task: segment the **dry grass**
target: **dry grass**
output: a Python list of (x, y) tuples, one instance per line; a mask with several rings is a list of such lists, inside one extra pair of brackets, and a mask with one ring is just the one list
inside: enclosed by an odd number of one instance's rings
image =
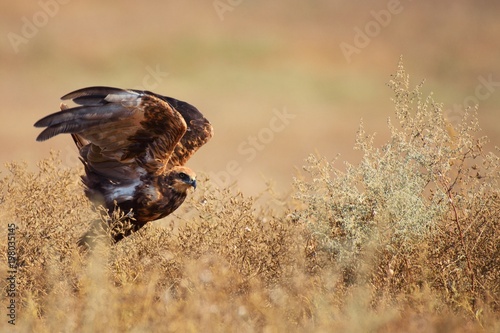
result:
[[(482, 150), (485, 138), (477, 138), (477, 121), (472, 110), (467, 111), (459, 126), (452, 127), (443, 116), (442, 106), (420, 92), (420, 85), (412, 89), (401, 63), (389, 85), (394, 92), (395, 122), (389, 123), (390, 139), (382, 147), (375, 147), (370, 137), (360, 128), (356, 145), (363, 155), (361, 162), (339, 171), (333, 163), (317, 156), (309, 156), (304, 174), (295, 178), (293, 196), (275, 199), (282, 203), (281, 209), (242, 194), (233, 188), (218, 188), (206, 179), (203, 187), (189, 199), (168, 227), (159, 227), (154, 223), (114, 246), (103, 243), (87, 254), (80, 252), (74, 244), (98, 215), (83, 196), (77, 170), (63, 168), (56, 154), (39, 163), (37, 172), (29, 171), (23, 164), (11, 163), (1, 182), (2, 240), (7, 238), (7, 224), (16, 223), (17, 275), (17, 328), (21, 331), (143, 332), (188, 331), (289, 332), (319, 331), (383, 332), (390, 331), (423, 332), (467, 332), (499, 330), (500, 290), (500, 199), (499, 195), (500, 163), (496, 155)], [(1, 241), (1, 257), (7, 263), (7, 246)], [(0, 330), (12, 329), (3, 316)], [(7, 276), (7, 265), (1, 265), (1, 276)], [(9, 299), (2, 292), (2, 305)]]

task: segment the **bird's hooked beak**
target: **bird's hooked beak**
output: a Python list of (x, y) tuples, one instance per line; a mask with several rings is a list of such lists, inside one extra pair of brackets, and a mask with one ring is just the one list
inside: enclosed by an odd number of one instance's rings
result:
[(196, 190), (197, 184), (196, 179), (192, 179), (189, 184), (195, 189), (193, 190)]

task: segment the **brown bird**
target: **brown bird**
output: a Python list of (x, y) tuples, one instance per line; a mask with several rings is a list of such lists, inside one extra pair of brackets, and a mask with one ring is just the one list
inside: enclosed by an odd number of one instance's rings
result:
[[(165, 217), (177, 209), (185, 200), (188, 188), (196, 188), (196, 174), (184, 164), (193, 154), (213, 136), (213, 129), (210, 123), (196, 108), (188, 103), (147, 91), (122, 89), (109, 87), (89, 87), (72, 92), (62, 97), (61, 100), (71, 100), (80, 106), (69, 108), (61, 103), (61, 111), (44, 117), (35, 123), (34, 127), (46, 127), (37, 138), (37, 141), (43, 141), (62, 133), (71, 133), (85, 168), (85, 174), (82, 178), (86, 196), (97, 205), (103, 205), (111, 214), (117, 206), (121, 211), (126, 213), (131, 226), (130, 230), (114, 230), (113, 235), (115, 242), (138, 230), (148, 222)], [(88, 243), (91, 232), (80, 240), (80, 244)]]

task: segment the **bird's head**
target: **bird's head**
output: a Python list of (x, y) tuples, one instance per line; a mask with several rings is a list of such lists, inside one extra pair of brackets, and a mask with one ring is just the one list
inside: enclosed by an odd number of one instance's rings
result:
[(171, 185), (177, 192), (184, 193), (191, 187), (196, 188), (196, 174), (190, 169), (186, 167), (182, 166), (178, 166), (171, 169), (170, 172)]

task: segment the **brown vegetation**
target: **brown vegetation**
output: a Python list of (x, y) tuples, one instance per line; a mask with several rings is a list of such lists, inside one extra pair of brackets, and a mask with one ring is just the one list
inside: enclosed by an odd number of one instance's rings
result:
[[(17, 276), (17, 329), (41, 332), (68, 331), (112, 332), (117, 331), (214, 331), (262, 332), (349, 331), (463, 332), (500, 330), (498, 314), (500, 307), (500, 193), (500, 163), (497, 155), (482, 150), (485, 138), (477, 138), (478, 127), (474, 110), (466, 110), (460, 124), (453, 126), (443, 116), (442, 106), (420, 92), (420, 85), (412, 89), (401, 63), (389, 86), (394, 91), (395, 117), (389, 124), (391, 138), (381, 147), (374, 147), (373, 139), (360, 128), (356, 145), (364, 157), (358, 165), (347, 164), (342, 172), (331, 162), (319, 156), (309, 156), (303, 174), (294, 178), (294, 192), (290, 197), (280, 198), (281, 210), (244, 195), (233, 188), (219, 188), (206, 179), (182, 208), (183, 212), (165, 228), (153, 223), (113, 247), (104, 242), (88, 253), (77, 250), (76, 241), (99, 216), (84, 197), (78, 175), (81, 170), (63, 168), (56, 154), (38, 163), (38, 172), (30, 172), (24, 164), (11, 163), (1, 182), (0, 202), (4, 225), (16, 223)], [(7, 250), (5, 242), (0, 242), (2, 261), (6, 262)], [(0, 324), (1, 331), (11, 328), (4, 318)], [(1, 265), (0, 274), (6, 277), (7, 265)], [(6, 240), (6, 226), (0, 236)], [(2, 305), (8, 299), (2, 293)]]

